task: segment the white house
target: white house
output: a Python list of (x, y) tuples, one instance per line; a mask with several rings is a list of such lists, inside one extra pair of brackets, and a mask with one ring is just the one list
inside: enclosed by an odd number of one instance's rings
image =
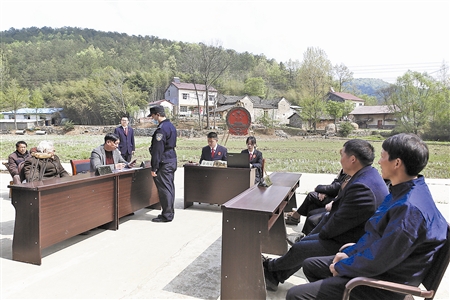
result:
[(326, 99), (329, 100), (339, 102), (349, 102), (353, 103), (355, 107), (362, 106), (364, 105), (365, 101), (364, 99), (360, 98), (349, 93), (339, 92), (335, 92), (333, 88), (330, 88), (330, 92), (326, 95)]
[(353, 121), (358, 124), (360, 128), (370, 128), (387, 129), (391, 129), (395, 127), (397, 121), (395, 115), (398, 110), (397, 108), (393, 108), (386, 105), (380, 106), (358, 106), (349, 114), (349, 118)]
[[(203, 107), (205, 102), (206, 92), (206, 86), (202, 84), (182, 83), (178, 77), (174, 77), (172, 82), (166, 90), (164, 95), (165, 99), (174, 105), (174, 114), (183, 115), (190, 115), (195, 112), (197, 114), (198, 107), (197, 94), (198, 96), (199, 104)], [(217, 91), (214, 87), (209, 87), (208, 92), (208, 106), (213, 109), (215, 106), (217, 95)]]

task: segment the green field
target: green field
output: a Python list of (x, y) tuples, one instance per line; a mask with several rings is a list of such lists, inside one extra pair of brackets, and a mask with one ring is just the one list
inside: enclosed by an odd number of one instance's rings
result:
[[(294, 137), (286, 139), (273, 136), (257, 136), (258, 148), (266, 160), (266, 170), (270, 172), (277, 171), (308, 173), (321, 173), (336, 174), (340, 170), (339, 157), (339, 151), (346, 139), (333, 138), (329, 139), (318, 137), (312, 138)], [(3, 161), (7, 160), (7, 156), (15, 150), (15, 143), (19, 140), (25, 140), (30, 148), (37, 145), (42, 140), (54, 141), (57, 154), (63, 162), (68, 162), (72, 159), (80, 159), (89, 158), (92, 149), (103, 143), (103, 135), (53, 135), (41, 136), (28, 134), (23, 136), (17, 135), (1, 135), (0, 158)], [(428, 165), (422, 173), (429, 178), (450, 178), (450, 143), (428, 142), (430, 153), (430, 160)], [(178, 138), (177, 145), (177, 151), (179, 166), (191, 161), (198, 162), (200, 156), (201, 148), (207, 144), (206, 138)], [(136, 157), (138, 162), (150, 159), (148, 148), (152, 138), (137, 136), (136, 141), (137, 146)], [(230, 136), (225, 144), (229, 152), (239, 152), (245, 148), (245, 137)], [(377, 162), (380, 156), (382, 139), (371, 141), (376, 150), (376, 156), (374, 166), (379, 169)], [(224, 144), (224, 136), (220, 136), (219, 144)]]

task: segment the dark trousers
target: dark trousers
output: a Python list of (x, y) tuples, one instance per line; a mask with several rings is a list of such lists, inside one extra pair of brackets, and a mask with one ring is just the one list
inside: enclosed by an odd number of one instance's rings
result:
[(122, 153), (121, 155), (124, 160), (128, 162), (130, 162), (132, 157), (132, 154), (130, 153)]
[(320, 208), (324, 208), (326, 204), (327, 204), (333, 200), (333, 198), (329, 197), (325, 197), (323, 201), (320, 201), (318, 195), (320, 193), (314, 192), (309, 192), (305, 198), (303, 202), (297, 210), (297, 211), (300, 215), (307, 216), (310, 211)]
[(177, 168), (177, 162), (169, 162), (167, 163), (161, 163), (157, 172), (157, 176), (153, 178), (158, 191), (160, 202), (162, 209), (161, 215), (168, 220), (173, 220), (174, 216), (175, 187), (174, 184), (174, 174)]
[(306, 235), (308, 235), (320, 222), (322, 218), (327, 212), (325, 208), (318, 208), (312, 210), (308, 213), (307, 218), (302, 229), (302, 232)]
[[(286, 299), (291, 300), (309, 300), (314, 299), (318, 300), (322, 299), (325, 300), (342, 299), (342, 297), (346, 283), (352, 278), (338, 276), (333, 277), (329, 269), (329, 267), (335, 255), (330, 256), (314, 257), (306, 259), (303, 264), (303, 271), (310, 283), (299, 285), (294, 287), (289, 290), (286, 296)], [(403, 299), (405, 295), (402, 295), (379, 289), (361, 286), (355, 288), (352, 290), (350, 299), (353, 300), (358, 299), (363, 300), (370, 299), (388, 299), (392, 300)]]
[(301, 268), (305, 259), (312, 257), (328, 255), (333, 255), (337, 253), (342, 244), (333, 240), (329, 240), (320, 239), (317, 233), (312, 232), (312, 233), (293, 245), (286, 254), (276, 259), (270, 260), (267, 267), (278, 281), (282, 283)]

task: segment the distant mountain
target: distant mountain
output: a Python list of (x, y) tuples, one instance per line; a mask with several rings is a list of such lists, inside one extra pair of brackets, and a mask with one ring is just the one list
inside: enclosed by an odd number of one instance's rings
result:
[(380, 79), (372, 78), (357, 78), (348, 83), (344, 84), (344, 87), (348, 90), (357, 95), (360, 94), (364, 94), (369, 96), (373, 96), (380, 100), (379, 96), (376, 91), (390, 86), (391, 84)]

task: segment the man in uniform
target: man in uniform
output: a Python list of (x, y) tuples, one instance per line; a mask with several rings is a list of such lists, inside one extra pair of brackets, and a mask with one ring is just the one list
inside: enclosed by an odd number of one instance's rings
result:
[(152, 175), (157, 188), (161, 206), (162, 206), (162, 213), (152, 220), (154, 222), (171, 222), (174, 217), (174, 202), (175, 198), (174, 175), (177, 168), (177, 158), (175, 149), (176, 145), (177, 134), (176, 129), (170, 120), (166, 119), (164, 108), (161, 104), (150, 108), (150, 116), (159, 124), (152, 137), (151, 145), (149, 149), (151, 156), (151, 161)]

